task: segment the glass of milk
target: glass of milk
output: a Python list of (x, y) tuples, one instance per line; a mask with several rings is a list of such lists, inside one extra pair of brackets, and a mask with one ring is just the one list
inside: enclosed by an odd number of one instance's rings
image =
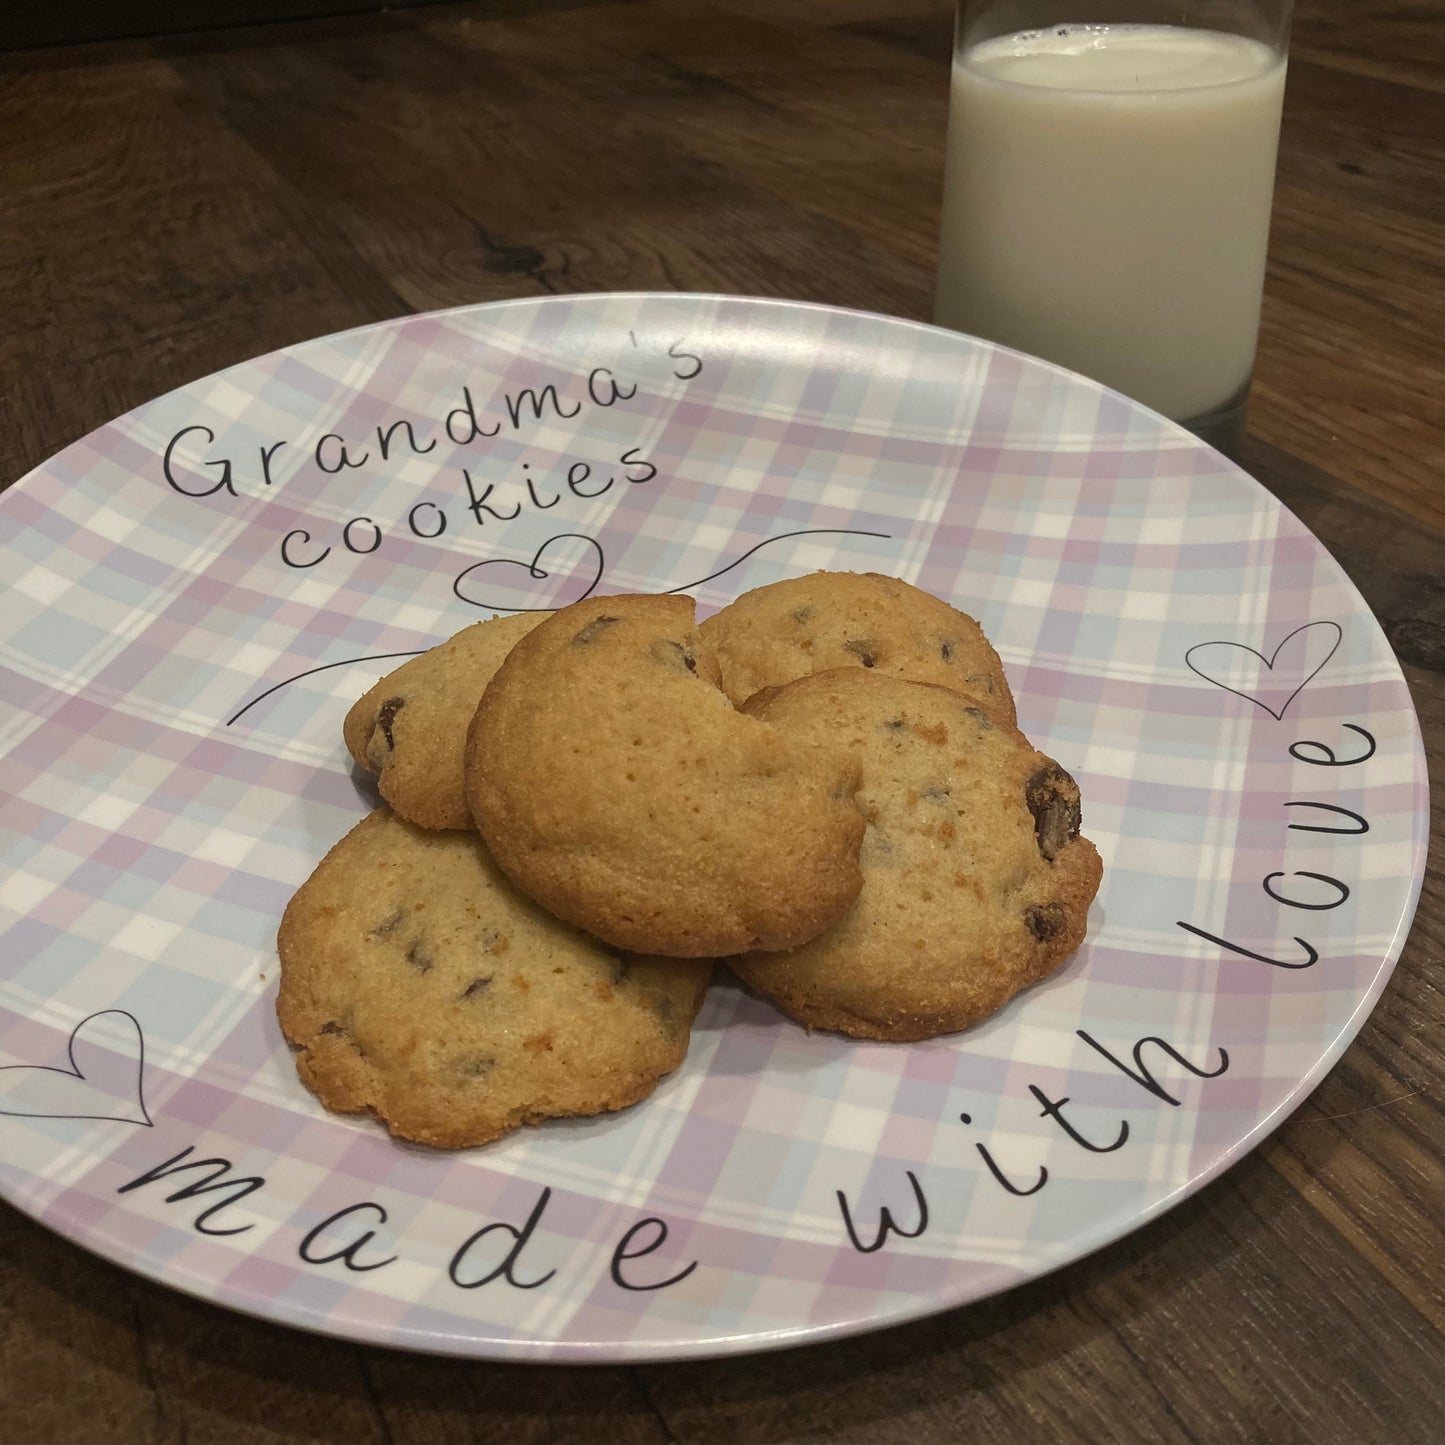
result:
[(1227, 449), (1240, 437), (1257, 339), (1292, 0), (958, 0), (935, 321), (1040, 356), (1122, 391)]

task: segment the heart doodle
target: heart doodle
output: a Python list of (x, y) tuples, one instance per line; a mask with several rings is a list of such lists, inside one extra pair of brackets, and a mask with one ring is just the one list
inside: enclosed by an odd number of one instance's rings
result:
[[(484, 610), (512, 612), (552, 611), (589, 597), (602, 579), (605, 558), (597, 540), (580, 534), (559, 534), (542, 542), (530, 562), (495, 557), (475, 564), (462, 571), (453, 583), (453, 591), (462, 600)], [(551, 567), (561, 570), (563, 582), (543, 597), (531, 583), (551, 580), (552, 574), (542, 562), (549, 549), (555, 549)], [(569, 564), (566, 559), (567, 549), (557, 549), (555, 545), (572, 539), (585, 545)], [(478, 592), (479, 584), (488, 588), (485, 597)]]
[(1268, 656), (1241, 643), (1218, 641), (1196, 644), (1184, 654), (1187, 666), (1206, 681), (1249, 701), (1279, 720), (1302, 690), (1318, 675), (1335, 654), (1342, 639), (1342, 629), (1334, 621), (1318, 621), (1302, 625), (1287, 635)]
[(127, 1011), (112, 1008), (89, 1015), (73, 1028), (67, 1044), (69, 1068), (46, 1065), (23, 1064), (0, 1067), (0, 1115), (65, 1119), (98, 1119), (153, 1127), (143, 1096), (144, 1038), (138, 1021)]

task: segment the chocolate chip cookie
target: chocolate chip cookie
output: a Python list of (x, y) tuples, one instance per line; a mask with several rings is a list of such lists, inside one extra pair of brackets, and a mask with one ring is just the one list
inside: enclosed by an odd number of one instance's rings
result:
[(764, 721), (737, 712), (719, 689), (718, 665), (693, 625), (693, 600), (675, 595), (591, 598), (551, 615), (516, 645), (485, 691), (468, 737), (467, 788), (474, 819), (496, 861), (519, 888), (554, 913), (617, 946), (648, 953), (696, 957), (790, 947), (816, 935), (847, 912), (862, 885), (857, 856), (864, 824), (853, 800), (860, 764), (833, 740), (819, 737), (801, 746)]
[(344, 721), (343, 738), (357, 764), (378, 775), (378, 788), (383, 798), (403, 818), (422, 827), (437, 829), (471, 829), (473, 825), (465, 794), (463, 768), (466, 732), (483, 691), (512, 646), (549, 614), (526, 613), (478, 622), (387, 674), (354, 704)]
[(1018, 730), (990, 717), (979, 702), (948, 689), (855, 669), (828, 671), (754, 696), (743, 709), (806, 747), (843, 739), (862, 767), (863, 781), (858, 797), (868, 822), (862, 852), (864, 886), (854, 910), (821, 937), (785, 953), (753, 954), (730, 962), (744, 981), (804, 1025), (870, 1039), (915, 1040), (968, 1027), (995, 1012), (1017, 992), (1060, 968), (1084, 939), (1088, 909), (1101, 881), (1102, 864), (1092, 844), (1080, 835), (1079, 788), (1059, 765), (1034, 749)]
[(475, 833), (424, 831), (381, 808), (364, 819), (333, 848), (287, 906), (278, 939), (282, 970), (277, 1010), (301, 1078), (331, 1111), (372, 1112), (398, 1137), (447, 1148), (482, 1144), (533, 1121), (617, 1110), (645, 1097), (683, 1059), (711, 966), (708, 962), (628, 956), (549, 916), (509, 885)]
[(1012, 726), (1016, 721), (1014, 703), (1000, 660), (975, 619), (900, 579), (883, 575), (819, 572), (750, 590), (700, 625), (703, 641), (718, 657), (724, 691), (737, 706), (757, 691), (832, 668), (855, 667), (916, 681), (936, 683), (972, 694), (990, 718)]

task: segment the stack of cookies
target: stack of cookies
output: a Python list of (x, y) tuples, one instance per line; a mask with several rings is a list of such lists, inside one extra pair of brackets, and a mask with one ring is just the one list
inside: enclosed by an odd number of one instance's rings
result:
[(280, 930), (280, 1018), (302, 1078), (331, 1110), (376, 1113), (396, 1135), (448, 1148), (485, 1143), (527, 1122), (620, 1109), (646, 1096), (681, 1058), (716, 960), (800, 1024), (869, 1039), (911, 1041), (971, 1026), (1062, 964), (1080, 945), (1102, 867), (1081, 826), (1076, 784), (1017, 730), (1013, 700), (996, 654), (973, 619), (894, 577), (822, 572), (752, 591), (697, 627), (691, 599), (663, 594), (593, 598), (556, 612), (481, 621), (384, 678), (350, 709), (344, 739), (386, 801), (331, 850), (289, 905)]

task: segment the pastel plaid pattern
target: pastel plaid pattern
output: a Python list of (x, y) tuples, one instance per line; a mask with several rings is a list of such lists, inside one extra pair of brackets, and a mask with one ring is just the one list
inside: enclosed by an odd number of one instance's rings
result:
[[(1223, 458), (1133, 403), (1039, 362), (927, 327), (820, 307), (724, 298), (640, 295), (543, 299), (405, 319), (292, 348), (193, 383), (80, 440), (0, 497), (0, 1190), (18, 1206), (109, 1258), (221, 1303), (316, 1329), (431, 1351), (552, 1359), (623, 1359), (747, 1349), (846, 1332), (968, 1301), (1054, 1267), (1131, 1229), (1235, 1161), (1299, 1102), (1344, 1049), (1385, 983), (1411, 919), (1423, 866), (1427, 800), (1422, 748), (1407, 689), (1380, 629), (1338, 566), (1294, 518)], [(709, 995), (686, 1063), (646, 1104), (608, 1119), (552, 1124), (455, 1157), (395, 1145), (371, 1122), (328, 1117), (298, 1082), (273, 1015), (275, 927), (291, 891), (368, 805), (339, 742), (344, 709), (391, 662), (350, 660), (420, 650), (484, 613), (600, 592), (690, 587), (704, 612), (757, 585), (821, 567), (901, 574), (979, 617), (1005, 660), (1026, 732), (1078, 777), (1107, 873), (1085, 948), (1063, 972), (968, 1034), (903, 1048), (805, 1034), (727, 983)], [(124, 1189), (159, 1165), (221, 1158), (231, 1184), (167, 1201), (211, 1171), (184, 1170)], [(887, 1206), (898, 1230), (869, 1252), (850, 1243), (838, 1193), (864, 1246)], [(1302, 831), (1346, 818), (1367, 819), (1368, 833)], [(550, 1191), (506, 1278), (506, 1255), (527, 1220)]]

